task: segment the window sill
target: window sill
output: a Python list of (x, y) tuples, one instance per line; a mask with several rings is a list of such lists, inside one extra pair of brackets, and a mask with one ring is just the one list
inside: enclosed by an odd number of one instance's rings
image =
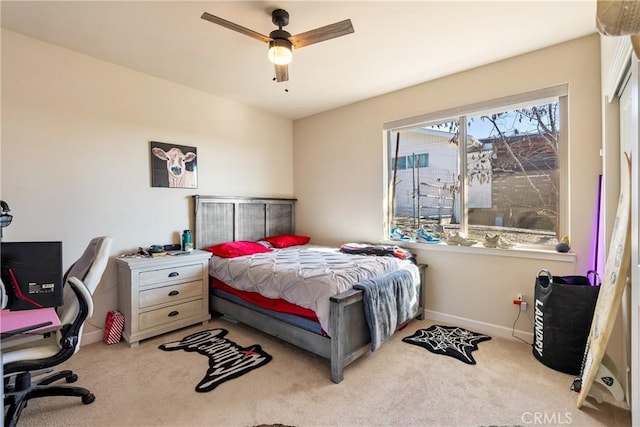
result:
[(493, 248), (488, 248), (478, 244), (471, 246), (465, 246), (449, 245), (445, 243), (440, 243), (432, 244), (411, 242), (411, 241), (384, 240), (380, 243), (387, 245), (394, 245), (412, 250), (429, 251), (442, 251), (469, 254), (491, 256), (497, 256), (515, 258), (521, 258), (547, 260), (571, 263), (575, 263), (577, 258), (576, 254), (571, 252), (567, 253), (559, 253), (555, 251), (523, 246), (518, 246), (507, 249)]

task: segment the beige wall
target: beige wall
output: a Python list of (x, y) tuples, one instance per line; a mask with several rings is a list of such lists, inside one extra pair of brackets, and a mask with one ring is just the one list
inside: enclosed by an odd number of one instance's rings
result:
[[(151, 245), (177, 242), (180, 229), (192, 228), (189, 197), (193, 194), (279, 196), (293, 196), (292, 121), (235, 103), (28, 38), (3, 29), (2, 34), (2, 119), (1, 194), (11, 207), (14, 218), (12, 225), (4, 230), (5, 241), (40, 240), (63, 240), (65, 268), (78, 257), (90, 238), (107, 233), (114, 238), (113, 254)], [(151, 188), (149, 143), (153, 140), (198, 147), (199, 189)], [(107, 311), (117, 309), (117, 289), (115, 267), (112, 261), (96, 294), (96, 311), (90, 323), (102, 327)]]
[[(569, 83), (569, 217), (571, 228), (566, 231), (571, 237), (574, 256), (531, 254), (525, 257), (504, 257), (504, 250), (464, 249), (430, 245), (424, 249), (414, 248), (421, 262), (429, 263), (426, 305), (430, 317), (469, 324), (484, 330), (509, 335), (516, 313), (512, 300), (516, 293), (523, 293), (532, 302), (535, 274), (542, 268), (548, 268), (555, 274), (585, 274), (589, 266), (597, 182), (601, 171), (600, 78), (599, 37), (594, 35), (443, 78), (294, 122), (294, 171), (295, 193), (298, 198), (297, 227), (299, 232), (310, 235), (316, 243), (337, 244), (348, 241), (377, 241), (382, 237), (384, 184), (383, 179), (384, 155), (382, 123), (565, 83)], [(531, 325), (525, 318), (515, 328), (531, 332)], [(390, 66), (388, 78), (393, 78), (393, 70)]]

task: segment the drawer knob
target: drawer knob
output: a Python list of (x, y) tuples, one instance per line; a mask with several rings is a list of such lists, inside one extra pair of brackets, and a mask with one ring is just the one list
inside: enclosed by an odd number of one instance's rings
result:
[(179, 294), (179, 291), (175, 290), (174, 290), (170, 292), (169, 292), (168, 296), (175, 296)]
[(175, 272), (171, 272), (168, 276), (169, 277), (175, 277), (179, 276), (179, 273), (174, 271)]
[(168, 316), (171, 317), (177, 316), (180, 313), (177, 311), (173, 311), (169, 313)]

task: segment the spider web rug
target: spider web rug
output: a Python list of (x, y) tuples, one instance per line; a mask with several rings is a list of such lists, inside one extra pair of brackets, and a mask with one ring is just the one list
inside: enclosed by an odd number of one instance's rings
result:
[(419, 329), (411, 336), (405, 337), (402, 341), (410, 344), (420, 346), (434, 353), (453, 357), (458, 359), (467, 364), (477, 364), (471, 353), (479, 348), (477, 344), (483, 341), (490, 340), (490, 336), (485, 335), (470, 331), (463, 328), (452, 326), (433, 325), (426, 329)]
[(196, 352), (209, 358), (209, 367), (201, 381), (195, 387), (195, 392), (209, 392), (226, 381), (236, 378), (262, 366), (271, 361), (272, 357), (262, 349), (260, 345), (255, 344), (247, 347), (243, 347), (225, 338), (228, 332), (222, 328), (200, 331), (187, 336), (178, 341), (161, 344), (158, 348), (165, 351), (183, 350), (189, 352)]

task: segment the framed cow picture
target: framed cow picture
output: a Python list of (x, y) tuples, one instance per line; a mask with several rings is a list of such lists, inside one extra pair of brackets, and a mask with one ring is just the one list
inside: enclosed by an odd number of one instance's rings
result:
[(151, 175), (152, 187), (187, 188), (197, 188), (197, 148), (193, 147), (153, 141), (151, 141), (150, 146), (151, 168)]

